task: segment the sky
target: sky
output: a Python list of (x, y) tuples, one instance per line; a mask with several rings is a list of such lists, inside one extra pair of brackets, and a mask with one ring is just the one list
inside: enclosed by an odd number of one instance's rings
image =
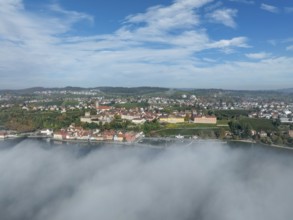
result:
[(37, 86), (52, 87), (75, 86), (87, 87), (106, 86), (123, 86), (127, 87), (146, 86), (155, 86), (177, 88), (211, 88), (234, 89), (272, 89), (291, 88), (293, 84), (293, 2), (288, 0), (150, 0), (146, 1), (128, 0), (42, 0), (0, 0), (0, 89), (19, 89)]

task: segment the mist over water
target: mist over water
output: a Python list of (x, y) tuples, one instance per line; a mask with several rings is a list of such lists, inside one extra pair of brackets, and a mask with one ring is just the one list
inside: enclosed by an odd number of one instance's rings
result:
[(272, 150), (268, 148), (254, 147), (231, 147), (227, 145), (213, 142), (206, 142), (187, 147), (178, 145), (162, 149), (114, 146), (107, 145), (94, 148), (86, 146), (68, 145), (60, 145), (52, 146), (45, 142), (27, 140), (14, 144), (0, 141), (0, 220), (63, 220), (67, 219), (76, 220), (84, 219), (117, 220), (151, 220), (156, 219), (181, 220), (230, 220), (255, 219), (260, 220), (291, 219), (293, 214), (293, 154), (289, 151)]

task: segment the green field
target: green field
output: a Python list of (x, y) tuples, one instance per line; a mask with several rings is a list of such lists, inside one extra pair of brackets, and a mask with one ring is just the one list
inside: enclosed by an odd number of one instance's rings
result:
[(268, 119), (249, 118), (242, 118), (238, 121), (242, 124), (247, 124), (251, 125), (251, 127), (255, 130), (259, 131), (260, 130), (271, 131), (276, 130), (276, 127), (274, 125), (272, 120)]
[(191, 136), (196, 135), (202, 137), (210, 137), (215, 138), (215, 131), (218, 131), (218, 128), (187, 128), (183, 129), (164, 129), (151, 133), (156, 136), (157, 135), (165, 137), (175, 136), (181, 134), (179, 135), (187, 136)]
[(229, 120), (222, 119), (224, 120), (217, 120), (217, 126), (230, 126), (228, 124)]
[(198, 128), (202, 129), (200, 128), (206, 129), (204, 128), (208, 129), (217, 128), (217, 125), (213, 124), (201, 124), (187, 123), (186, 121), (186, 123), (166, 124), (165, 127), (167, 129), (191, 129), (195, 128), (194, 129)]

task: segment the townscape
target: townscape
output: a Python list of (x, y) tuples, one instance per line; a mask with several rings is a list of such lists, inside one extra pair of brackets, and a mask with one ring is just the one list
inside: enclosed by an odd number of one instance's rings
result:
[(1, 127), (0, 138), (13, 138), (26, 136), (33, 137), (48, 137), (55, 140), (70, 141), (103, 141), (134, 142), (139, 140), (143, 137), (164, 137), (202, 139), (207, 138), (226, 140), (234, 140), (252, 142), (258, 141), (267, 144), (274, 144), (288, 146), (293, 146), (293, 123), (292, 119), (293, 103), (291, 92), (286, 90), (282, 91), (246, 91), (179, 89), (156, 88), (150, 87), (128, 88), (105, 87), (89, 89), (70, 87), (58, 89), (32, 88), (27, 90), (1, 91), (0, 102), (0, 123)]

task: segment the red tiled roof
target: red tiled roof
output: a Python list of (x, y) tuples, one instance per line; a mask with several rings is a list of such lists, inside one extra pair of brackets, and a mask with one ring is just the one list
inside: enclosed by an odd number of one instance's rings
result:
[(101, 110), (108, 110), (112, 108), (109, 106), (97, 106), (96, 109)]

